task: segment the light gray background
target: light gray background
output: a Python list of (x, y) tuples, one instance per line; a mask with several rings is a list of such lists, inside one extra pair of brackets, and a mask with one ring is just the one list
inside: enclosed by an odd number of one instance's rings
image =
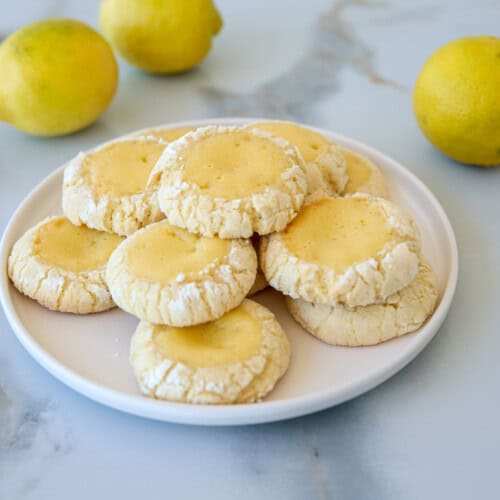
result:
[[(432, 51), (452, 38), (474, 34), (499, 34), (500, 3), (494, 0), (470, 1), (315, 1), (217, 0), (226, 24), (206, 61), (194, 71), (169, 78), (150, 76), (121, 63), (120, 87), (112, 106), (93, 127), (67, 138), (35, 139), (0, 124), (0, 227), (2, 231), (17, 205), (40, 180), (80, 150), (137, 128), (183, 119), (238, 115), (291, 118), (344, 133), (372, 145), (400, 161), (424, 181), (438, 197), (450, 217), (458, 238), (461, 266), (458, 289), (450, 314), (436, 338), (412, 364), (382, 386), (355, 400), (319, 414), (277, 424), (234, 428), (199, 428), (151, 422), (102, 407), (69, 390), (38, 366), (20, 346), (1, 312), (0, 317), (0, 496), (1, 500), (30, 499), (189, 499), (197, 497), (227, 499), (442, 499), (499, 498), (498, 474), (500, 459), (500, 330), (498, 324), (500, 304), (500, 170), (485, 170), (458, 165), (443, 157), (424, 140), (413, 119), (410, 90), (421, 66)], [(48, 15), (74, 16), (97, 25), (98, 0), (37, 1), (19, 0), (4, 6), (0, 20), (0, 33), (6, 33), (27, 22)]]

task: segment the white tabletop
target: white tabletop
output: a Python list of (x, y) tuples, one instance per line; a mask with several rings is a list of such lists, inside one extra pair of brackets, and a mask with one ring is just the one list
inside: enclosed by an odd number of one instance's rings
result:
[[(129, 416), (101, 406), (71, 391), (38, 366), (23, 349), (0, 312), (0, 499), (81, 500), (107, 498), (160, 500), (165, 498), (272, 499), (372, 499), (497, 498), (500, 492), (497, 474), (500, 461), (500, 361), (499, 301), (500, 297), (500, 169), (487, 170), (457, 165), (434, 150), (418, 131), (411, 108), (411, 88), (421, 66), (431, 52), (454, 37), (477, 34), (499, 34), (500, 5), (497, 0), (424, 2), (373, 2), (312, 0), (246, 1), (217, 0), (226, 24), (206, 61), (196, 70), (174, 77), (149, 76), (121, 63), (120, 88), (110, 108), (96, 124), (79, 134), (55, 139), (33, 139), (1, 123), (0, 129), (0, 230), (4, 228), (17, 205), (44, 176), (80, 151), (133, 129), (179, 120), (221, 116), (252, 116), (289, 118), (334, 130), (368, 143), (402, 162), (432, 189), (448, 213), (458, 238), (461, 267), (457, 294), (448, 317), (435, 339), (413, 363), (380, 387), (348, 403), (312, 416), (274, 424), (231, 428), (206, 428), (164, 424)], [(24, 23), (46, 15), (73, 16), (97, 25), (98, 0), (35, 1), (19, 0), (6, 6), (0, 21), (2, 35)]]

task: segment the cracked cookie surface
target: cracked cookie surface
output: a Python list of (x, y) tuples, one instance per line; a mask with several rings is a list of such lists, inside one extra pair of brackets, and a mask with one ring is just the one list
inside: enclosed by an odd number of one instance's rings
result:
[(191, 127), (169, 128), (167, 127), (155, 127), (151, 128), (143, 129), (137, 132), (132, 133), (129, 137), (153, 137), (164, 141), (167, 143), (174, 141), (178, 139), (187, 133), (196, 130), (195, 128)]
[(153, 185), (159, 181), (158, 201), (161, 209), (172, 224), (185, 228), (194, 233), (225, 238), (248, 238), (254, 233), (267, 234), (284, 228), (297, 213), (302, 205), (307, 190), (306, 167), (296, 148), (286, 141), (261, 131), (244, 129), (240, 127), (208, 126), (189, 133), (168, 145), (151, 174), (149, 182)]
[(84, 226), (74, 226), (64, 217), (59, 216), (48, 218), (27, 231), (15, 244), (8, 261), (8, 271), (10, 279), (18, 290), (51, 310), (81, 314), (99, 312), (115, 307), (104, 278), (106, 264), (111, 253), (123, 239), (116, 235), (91, 229)]
[(311, 302), (327, 304), (344, 303), (351, 307), (381, 302), (410, 283), (416, 275), (418, 268), (419, 235), (415, 224), (411, 218), (387, 200), (360, 195), (342, 198), (319, 198), (307, 204), (285, 230), (262, 238), (259, 251), (261, 267), (269, 284), (286, 295)]
[(377, 344), (417, 330), (433, 312), (438, 298), (438, 290), (435, 274), (428, 264), (421, 261), (419, 271), (414, 280), (406, 287), (388, 298), (386, 303), (362, 306), (351, 309), (339, 304), (334, 305), (316, 304), (299, 299), (292, 299), (288, 297), (286, 303), (291, 314), (302, 327), (313, 335), (329, 344), (347, 346), (365, 346)]
[(230, 240), (202, 237), (170, 224), (165, 220), (142, 229), (128, 238), (114, 251), (109, 260), (106, 272), (106, 279), (115, 302), (126, 311), (152, 323), (176, 326), (188, 326), (215, 320), (234, 307), (238, 306), (251, 288), (256, 276), (257, 260), (255, 251), (249, 240), (236, 239)]
[(131, 234), (140, 228), (164, 218), (157, 202), (156, 186), (148, 185), (148, 179), (151, 171), (166, 146), (165, 142), (152, 137), (139, 137), (119, 140), (108, 143), (89, 153), (81, 153), (69, 163), (64, 172), (62, 204), (64, 213), (73, 224), (79, 225), (84, 224), (95, 229), (125, 235)]
[(249, 403), (260, 400), (271, 391), (288, 367), (290, 356), (290, 347), (286, 336), (272, 312), (253, 301), (245, 299), (242, 304), (215, 321), (193, 327), (177, 328), (152, 324), (144, 321), (140, 322), (131, 340), (130, 361), (142, 392), (151, 397), (173, 401), (200, 404), (220, 404)]
[(343, 155), (345, 159), (348, 178), (348, 181), (343, 190), (341, 195), (351, 195), (357, 193), (364, 193), (372, 196), (384, 198), (388, 198), (388, 191), (386, 182), (380, 169), (370, 160), (366, 157), (360, 154), (343, 147), (339, 145), (339, 150)]
[(284, 138), (298, 148), (307, 166), (308, 172), (308, 192), (313, 193), (318, 190), (325, 192), (325, 194), (334, 196), (342, 193), (348, 181), (344, 156), (340, 152), (338, 146), (320, 134), (306, 127), (288, 121), (267, 121), (248, 125), (248, 127), (268, 132), (276, 136)]

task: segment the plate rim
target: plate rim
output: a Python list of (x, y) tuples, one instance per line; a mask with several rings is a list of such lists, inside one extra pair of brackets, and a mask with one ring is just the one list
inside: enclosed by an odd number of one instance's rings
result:
[[(446, 235), (450, 253), (449, 272), (439, 305), (423, 327), (427, 335), (421, 335), (416, 339), (412, 348), (383, 367), (372, 370), (340, 388), (318, 391), (309, 394), (281, 400), (262, 401), (256, 404), (214, 405), (195, 405), (155, 400), (141, 395), (127, 394), (92, 381), (75, 372), (45, 350), (30, 334), (17, 314), (10, 294), (12, 286), (8, 277), (7, 264), (14, 227), (25, 205), (57, 177), (61, 175), (66, 163), (57, 168), (33, 188), (18, 205), (6, 226), (0, 242), (0, 260), (2, 267), (0, 274), (0, 300), (6, 317), (18, 340), (36, 362), (57, 379), (72, 389), (90, 399), (104, 405), (129, 414), (165, 422), (210, 426), (245, 425), (272, 422), (301, 416), (323, 410), (354, 398), (370, 390), (390, 378), (420, 354), (436, 334), (448, 313), (456, 290), (459, 262), (457, 242), (452, 226), (446, 213), (433, 193), (419, 178), (400, 163), (384, 153), (356, 139), (326, 129), (305, 125), (316, 131), (371, 157), (377, 157), (389, 164), (419, 188), (432, 203), (434, 212), (438, 214)], [(174, 122), (140, 129), (111, 139), (112, 141), (157, 128), (197, 127), (211, 124), (224, 125), (241, 125), (254, 122), (272, 120), (261, 118), (236, 118), (212, 118)], [(106, 141), (90, 149), (95, 149), (111, 141)]]

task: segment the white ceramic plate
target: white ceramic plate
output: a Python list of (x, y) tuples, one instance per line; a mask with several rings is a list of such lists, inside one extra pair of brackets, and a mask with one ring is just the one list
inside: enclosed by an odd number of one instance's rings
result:
[[(255, 298), (273, 310), (289, 337), (292, 348), (292, 360), (288, 372), (265, 401), (256, 404), (211, 406), (170, 403), (147, 398), (140, 395), (128, 362), (129, 341), (137, 323), (135, 318), (117, 309), (109, 312), (86, 316), (50, 312), (17, 292), (9, 282), (6, 271), (8, 255), (13, 244), (23, 232), (46, 216), (61, 213), (61, 188), (63, 167), (59, 168), (31, 192), (13, 215), (0, 244), (0, 296), (7, 318), (20, 342), (37, 361), (53, 375), (73, 389), (102, 404), (130, 413), (154, 419), (188, 424), (209, 425), (230, 425), (268, 422), (304, 415), (338, 404), (365, 392), (386, 380), (415, 358), (437, 332), (449, 309), (455, 289), (458, 270), (458, 255), (454, 233), (447, 217), (439, 203), (428, 189), (413, 175), (398, 163), (379, 152), (352, 139), (320, 129), (325, 136), (374, 160), (380, 167), (388, 180), (392, 199), (414, 216), (421, 231), (424, 254), (437, 272), (440, 288), (440, 302), (434, 314), (419, 331), (377, 346), (361, 348), (334, 347), (323, 343), (305, 332), (287, 313), (282, 296), (268, 289)], [(241, 124), (250, 121), (241, 119), (218, 119), (174, 124), (170, 127), (202, 126), (210, 123)]]

